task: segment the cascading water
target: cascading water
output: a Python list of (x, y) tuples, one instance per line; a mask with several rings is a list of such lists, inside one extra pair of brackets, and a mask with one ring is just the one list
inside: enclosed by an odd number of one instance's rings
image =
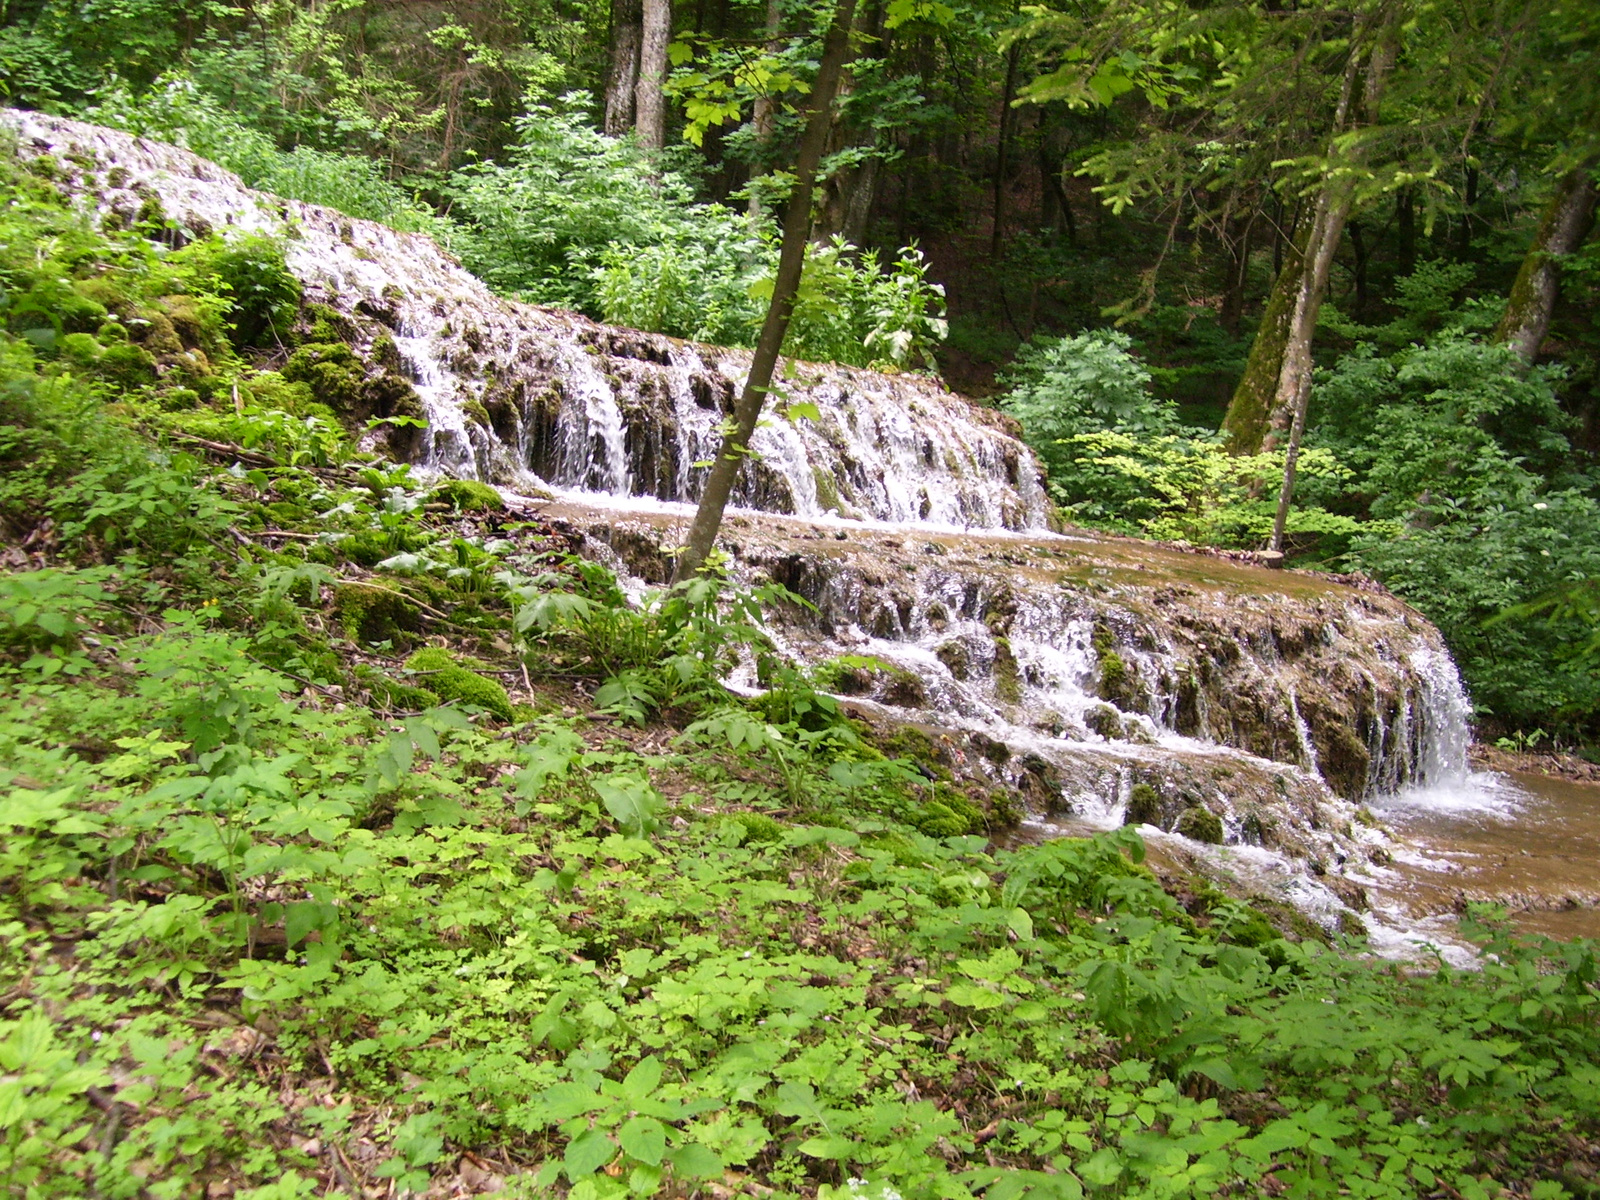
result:
[[(748, 371), (749, 354), (597, 325), (575, 314), (536, 308), (495, 296), (423, 235), (404, 234), (313, 206), (250, 192), (236, 177), (186, 151), (91, 125), (33, 113), (4, 111), (0, 123), (14, 132), (24, 155), (53, 154), (64, 163), (57, 179), (78, 190), (100, 215), (129, 220), (152, 196), (178, 225), (197, 234), (221, 229), (283, 237), (287, 264), (306, 286), (307, 299), (338, 309), (354, 328), (356, 349), (369, 354), (391, 342), (428, 418), (418, 466), (525, 489), (537, 487), (693, 502), (718, 444), (717, 430)], [(930, 379), (786, 362), (778, 384), (789, 403), (807, 401), (818, 416), (788, 420), (777, 406), (751, 443), (757, 457), (735, 493), (734, 504), (753, 509), (968, 528), (1044, 529), (1049, 513), (1037, 465), (1002, 417), (977, 410)], [(116, 166), (116, 186), (99, 170)]]
[[(1200, 809), (1220, 821), (1234, 863), (1320, 864), (1316, 880), (1295, 867), (1281, 889), (1323, 916), (1340, 909), (1344, 873), (1386, 853), (1357, 807), (1375, 796), (1466, 781), (1468, 700), (1435, 630), (1393, 597), (1130, 542), (1051, 534), (1038, 465), (1006, 420), (923, 378), (790, 362), (781, 381), (787, 403), (809, 402), (816, 416), (792, 419), (777, 407), (755, 435), (728, 532), (740, 572), (778, 579), (816, 606), (776, 632), (798, 659), (828, 667), (834, 689), (873, 709), (954, 732), (1001, 782), (1025, 788), (1041, 815), (1105, 825), (1132, 818), (1166, 832), (1198, 830)], [(404, 375), (428, 424), (408, 445), (420, 467), (524, 490), (556, 489), (567, 521), (644, 578), (662, 574), (660, 547), (681, 537), (685, 504), (695, 500), (749, 363), (749, 354), (610, 327), (495, 297), (429, 239), (248, 191), (231, 175), (185, 151), (37, 113), (0, 112), (24, 155), (53, 154), (91, 212), (125, 219), (151, 199), (193, 233), (229, 229), (284, 238), (286, 260), (312, 300), (338, 312), (372, 370)], [(1129, 810), (1136, 783), (1157, 797), (1137, 813)]]
[(1417, 779), (1423, 786), (1438, 787), (1463, 784), (1467, 777), (1468, 750), (1471, 740), (1470, 727), (1471, 705), (1454, 661), (1440, 647), (1424, 646), (1413, 651), (1410, 658), (1420, 681), (1420, 725), (1417, 741), (1418, 750)]

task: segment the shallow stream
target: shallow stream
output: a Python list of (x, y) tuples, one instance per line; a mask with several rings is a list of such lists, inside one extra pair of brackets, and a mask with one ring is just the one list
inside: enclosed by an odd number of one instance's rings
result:
[(1459, 905), (1477, 899), (1506, 905), (1519, 928), (1560, 938), (1600, 938), (1600, 784), (1574, 782), (1531, 773), (1510, 776), (1481, 773), (1438, 788), (1414, 789), (1374, 803), (1373, 808), (1403, 841), (1392, 868), (1379, 873), (1369, 890), (1375, 910), (1413, 921), (1421, 933), (1435, 930), (1447, 936)]

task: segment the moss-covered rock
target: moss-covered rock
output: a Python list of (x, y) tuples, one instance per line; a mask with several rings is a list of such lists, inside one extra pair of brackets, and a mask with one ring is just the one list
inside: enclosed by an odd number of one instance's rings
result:
[(441, 698), (481, 708), (503, 721), (509, 722), (514, 719), (512, 705), (503, 685), (462, 665), (449, 650), (439, 647), (429, 647), (419, 651), (406, 660), (406, 668), (418, 673), (420, 683), (438, 694)]
[(1097, 695), (1123, 709), (1131, 708), (1136, 692), (1136, 684), (1127, 662), (1115, 649), (1115, 633), (1105, 624), (1096, 624), (1091, 643), (1097, 659)]
[(388, 642), (400, 650), (410, 646), (410, 635), (420, 631), (420, 614), (416, 606), (399, 594), (389, 589), (360, 583), (346, 583), (333, 589), (333, 609), (340, 627), (351, 640), (366, 643)]
[(971, 667), (969, 650), (965, 643), (957, 640), (953, 640), (941, 644), (935, 650), (935, 655), (957, 681), (964, 681), (969, 678)]
[(104, 354), (105, 348), (93, 335), (86, 333), (69, 333), (58, 339), (56, 348), (59, 358), (78, 367), (91, 368), (95, 366)]
[(994, 639), (995, 658), (993, 668), (993, 680), (996, 694), (1001, 701), (1008, 704), (1020, 704), (1022, 697), (1022, 689), (1020, 669), (1007, 637), (997, 635)]
[(1221, 818), (1206, 807), (1197, 805), (1185, 809), (1178, 818), (1175, 831), (1181, 835), (1197, 842), (1220, 845), (1224, 839), (1224, 830)]
[(1154, 787), (1147, 783), (1138, 783), (1132, 787), (1126, 809), (1124, 820), (1124, 825), (1134, 825), (1143, 824), (1159, 826), (1161, 819), (1161, 804), (1159, 795)]
[(355, 419), (362, 415), (365, 371), (348, 345), (336, 342), (306, 344), (294, 351), (280, 373), (285, 380), (307, 384), (318, 403), (324, 404), (344, 418)]
[(947, 755), (928, 733), (913, 726), (899, 726), (890, 732), (873, 738), (876, 746), (887, 758), (903, 758), (921, 766), (927, 773), (940, 782), (949, 782), (953, 776), (947, 764)]
[(156, 377), (156, 359), (141, 346), (124, 342), (108, 346), (96, 362), (96, 372), (103, 378), (127, 388), (134, 388), (154, 382)]
[(133, 322), (132, 336), (152, 355), (159, 360), (183, 353), (184, 346), (169, 318), (163, 313), (149, 310)]
[(495, 512), (504, 510), (505, 503), (499, 492), (491, 486), (474, 480), (450, 479), (439, 485), (429, 495), (429, 500), (439, 503), (447, 503), (462, 512)]
[(1089, 709), (1084, 716), (1085, 725), (1093, 732), (1109, 740), (1119, 739), (1124, 736), (1124, 722), (1118, 710), (1108, 704), (1100, 704)]

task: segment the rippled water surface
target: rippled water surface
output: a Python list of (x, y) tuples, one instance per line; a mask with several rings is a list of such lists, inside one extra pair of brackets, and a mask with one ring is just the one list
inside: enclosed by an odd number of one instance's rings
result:
[(1410, 914), (1420, 932), (1435, 929), (1445, 936), (1462, 900), (1487, 900), (1507, 905), (1520, 928), (1559, 937), (1600, 937), (1600, 786), (1520, 773), (1513, 776), (1475, 774), (1433, 788), (1409, 790), (1376, 806), (1379, 815), (1406, 843), (1391, 871), (1381, 872), (1372, 889), (1375, 910), (1398, 919)]

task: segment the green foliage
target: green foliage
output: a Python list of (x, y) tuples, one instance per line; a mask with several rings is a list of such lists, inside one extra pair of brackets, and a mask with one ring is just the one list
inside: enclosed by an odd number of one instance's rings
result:
[(726, 591), (720, 579), (704, 574), (647, 596), (634, 608), (605, 566), (573, 557), (562, 568), (529, 579), (509, 570), (498, 577), (514, 609), (513, 629), (524, 638), (523, 651), (530, 665), (543, 670), (579, 670), (602, 681), (594, 696), (601, 708), (638, 723), (661, 707), (722, 697), (722, 678), (743, 649), (765, 650), (769, 640), (758, 624), (763, 604), (805, 602), (776, 583), (746, 590)]
[[(1243, 456), (1228, 453), (1222, 437), (1213, 431), (1183, 427), (1172, 402), (1158, 399), (1149, 392), (1150, 374), (1130, 352), (1132, 340), (1124, 333), (1099, 331), (1026, 349), (1019, 356), (1005, 405), (1022, 422), (1025, 437), (1047, 467), (1052, 495), (1066, 517), (1083, 523), (1160, 538), (1244, 548), (1262, 545), (1271, 529), (1275, 505), (1264, 484), (1283, 473), (1282, 452)], [(1288, 531), (1302, 547), (1315, 546), (1320, 557), (1340, 553), (1362, 526), (1351, 517), (1304, 503), (1292, 510)], [(1301, 454), (1298, 468), (1304, 491), (1331, 494), (1351, 474), (1329, 450), (1310, 447)]]
[[(507, 162), (470, 166), (452, 178), (457, 212), (471, 220), (458, 241), (465, 263), (489, 283), (533, 301), (573, 308), (614, 323), (720, 344), (752, 346), (759, 332), (776, 269), (777, 245), (774, 233), (721, 206), (696, 204), (688, 180), (654, 163), (630, 143), (606, 137), (589, 128), (576, 109), (581, 97), (567, 97), (560, 106), (536, 106), (519, 124), (519, 139)], [(910, 369), (930, 364), (929, 351), (946, 334), (941, 287), (926, 279), (927, 264), (915, 247), (907, 247), (891, 269), (883, 269), (875, 252), (861, 253), (838, 239), (810, 250), (786, 346), (794, 357), (866, 365), (872, 361)]]
[[(678, 744), (598, 745), (584, 719), (545, 718), (505, 738), (369, 666), (337, 704), (255, 661), (338, 580), (332, 570), (288, 558), (257, 570), (255, 617), (236, 633), (207, 602), (121, 621), (145, 586), (142, 566), (13, 575), (0, 593), (0, 957), (17, 983), (0, 1010), (0, 1167), (37, 1197), (136, 1193), (157, 1175), (179, 1193), (230, 1185), (236, 1194), (299, 1195), (337, 1182), (306, 1142), (332, 1146), (342, 1168), (413, 1191), (444, 1186), (462, 1155), (496, 1149), (530, 1165), (515, 1186), (609, 1196), (666, 1194), (736, 1170), (779, 1190), (823, 1184), (832, 1195), (1176, 1194), (1258, 1189), (1267, 1174), (1307, 1196), (1409, 1196), (1442, 1180), (1466, 1196), (1537, 1179), (1550, 1148), (1594, 1133), (1600, 1029), (1594, 946), (1517, 941), (1487, 926), (1484, 968), (1409, 975), (1277, 938), (1249, 909), (1218, 900), (1198, 927), (1139, 864), (1144, 846), (1131, 831), (995, 851), (973, 836), (982, 814), (952, 786), (871, 750), (797, 671), (769, 660), (773, 692), (757, 707), (731, 704), (709, 682), (750, 638), (760, 597), (732, 595), (711, 580), (631, 610), (608, 573), (567, 560), (538, 582), (509, 582), (532, 663), (657, 673), (676, 658), (698, 663), (701, 705)], [(211, 481), (248, 506), (322, 494), (318, 477), (289, 466)], [(492, 683), (437, 646), (411, 658), (412, 677), (445, 696), (454, 671), (478, 687)], [(406, 472), (372, 469), (333, 521), (358, 521), (406, 484)], [(243, 571), (230, 539), (214, 547), (211, 571)], [(894, 746), (919, 757), (935, 749), (921, 734)], [(104, 1098), (122, 1115), (108, 1140)]]
[(277, 240), (258, 236), (247, 236), (224, 242), (217, 240), (202, 241), (187, 250), (187, 256), (203, 275), (214, 281), (226, 299), (234, 344), (239, 347), (275, 348), (281, 346), (302, 302), (302, 286), (285, 265), (283, 247)]
[[(1600, 512), (1591, 478), (1567, 470), (1566, 424), (1547, 372), (1524, 372), (1508, 351), (1454, 332), (1382, 359), (1366, 348), (1347, 355), (1319, 385), (1317, 438), (1356, 466), (1373, 516), (1391, 520), (1356, 540), (1352, 558), (1421, 608), (1444, 631), (1478, 705), (1513, 725), (1584, 728), (1600, 713), (1600, 683), (1573, 650), (1583, 625), (1563, 609), (1539, 614), (1526, 607), (1544, 594), (1600, 572)], [(1508, 608), (1523, 613), (1517, 620), (1485, 624)]]

